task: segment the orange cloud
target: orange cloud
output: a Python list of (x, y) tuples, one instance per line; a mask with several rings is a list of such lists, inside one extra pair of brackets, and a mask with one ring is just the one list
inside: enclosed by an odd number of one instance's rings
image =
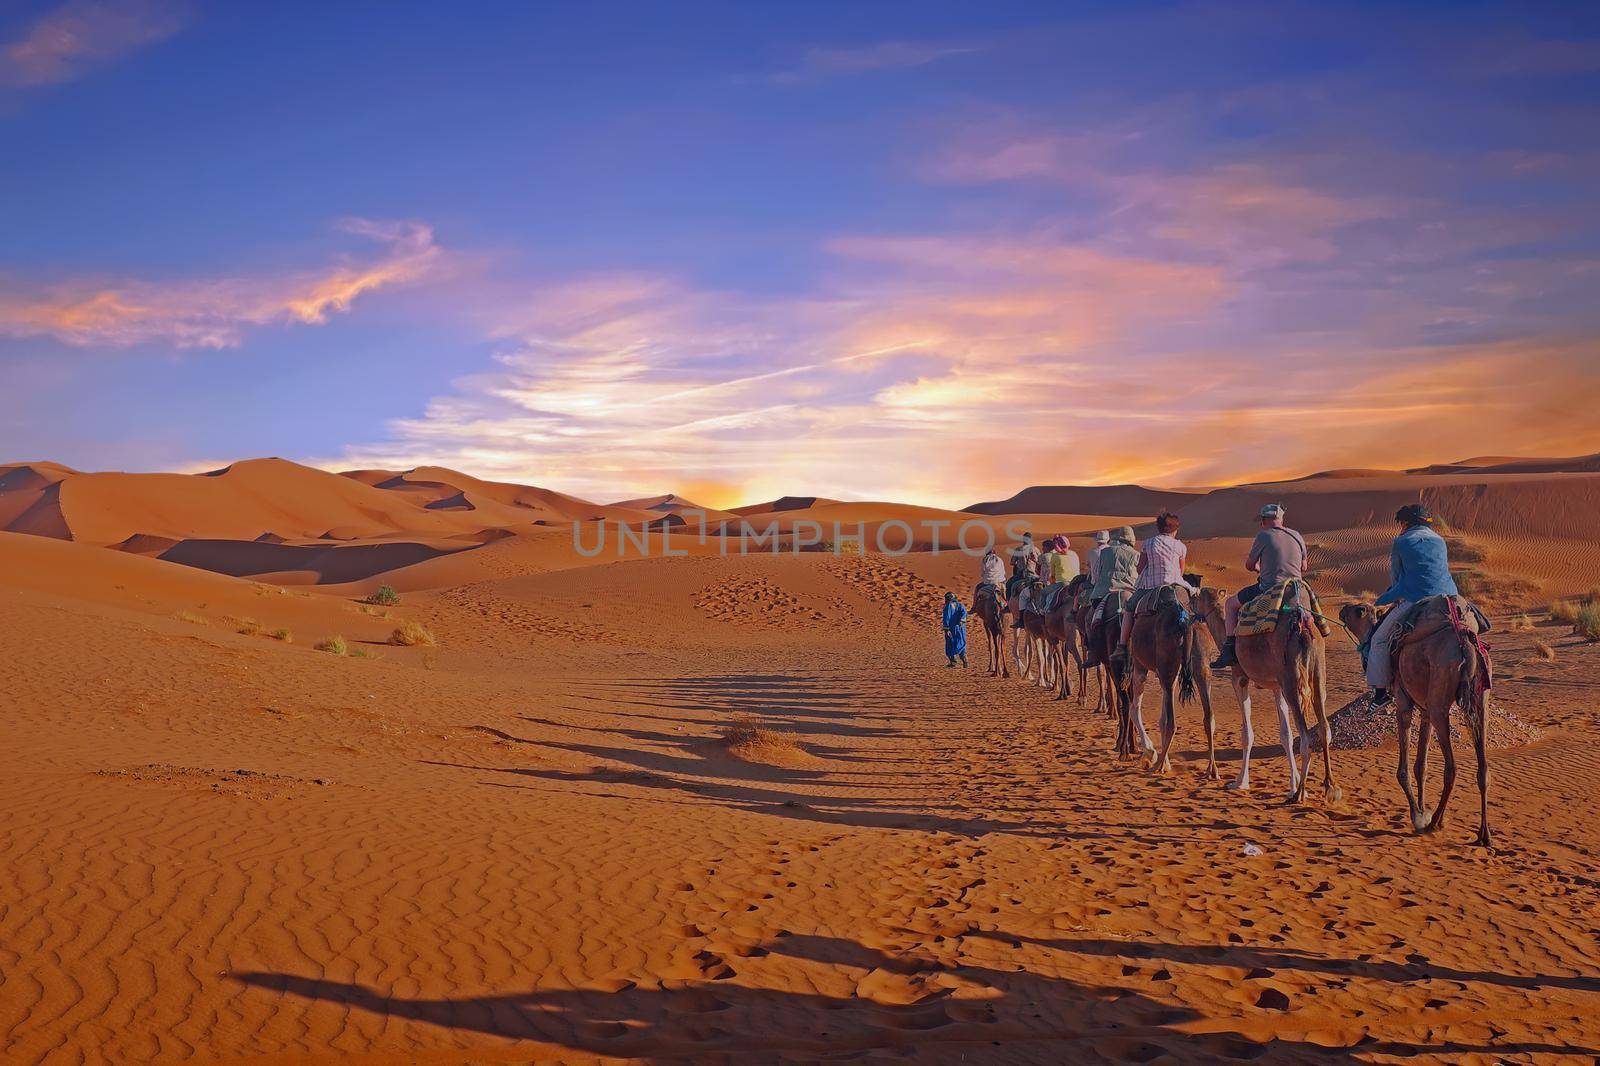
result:
[(246, 328), (278, 324), (323, 324), (331, 314), (347, 311), (358, 297), (381, 288), (416, 281), (438, 268), (444, 257), (429, 227), (416, 223), (379, 223), (353, 219), (344, 228), (381, 244), (385, 251), (372, 260), (277, 276), (167, 282), (130, 281), (109, 283), (70, 281), (40, 290), (0, 293), (0, 334), (15, 336), (50, 336), (70, 345), (124, 347), (147, 343), (168, 343), (184, 348), (224, 348), (238, 345)]

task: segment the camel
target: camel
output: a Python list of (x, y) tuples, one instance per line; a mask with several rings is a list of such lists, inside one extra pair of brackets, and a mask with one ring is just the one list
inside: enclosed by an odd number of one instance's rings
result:
[[(1483, 848), (1491, 846), (1487, 797), (1489, 781), (1484, 695), (1488, 670), (1475, 641), (1461, 638), (1450, 621), (1447, 606), (1430, 607), (1427, 599), (1417, 605), (1410, 620), (1417, 628), (1401, 639), (1397, 652), (1394, 698), (1399, 746), (1397, 777), (1404, 794), (1415, 833), (1432, 833), (1442, 828), (1455, 777), (1455, 763), (1449, 718), (1452, 705), (1460, 706), (1471, 730), (1477, 761), (1477, 778), (1480, 796), (1480, 826), (1475, 843)], [(1423, 788), (1430, 732), (1436, 733), (1444, 760), (1444, 778), (1436, 809), (1426, 809)], [(1366, 641), (1378, 622), (1374, 606), (1353, 602), (1341, 608), (1339, 618), (1358, 640)], [(1422, 708), (1415, 766), (1415, 794), (1407, 777), (1410, 724), (1414, 708)]]
[[(1236, 655), (1240, 665), (1231, 668), (1232, 680), (1242, 710), (1241, 773), (1225, 787), (1241, 791), (1250, 789), (1249, 767), (1254, 737), (1251, 715), (1250, 685), (1275, 693), (1282, 743), (1291, 781), (1285, 802), (1302, 803), (1309, 777), (1311, 736), (1305, 715), (1308, 704), (1315, 711), (1322, 740), (1325, 792), (1331, 802), (1342, 800), (1342, 790), (1334, 782), (1331, 767), (1331, 734), (1327, 719), (1325, 641), (1303, 606), (1290, 618), (1281, 618), (1273, 632), (1236, 637)], [(1225, 636), (1221, 593), (1206, 587), (1192, 597), (1193, 612), (1205, 622), (1214, 640), (1220, 644)], [(1299, 728), (1299, 764), (1294, 751), (1291, 715)]]
[(1086, 647), (1093, 652), (1099, 663), (1101, 688), (1108, 707), (1108, 716), (1113, 718), (1117, 725), (1114, 749), (1119, 760), (1135, 758), (1133, 726), (1129, 720), (1128, 694), (1125, 682), (1126, 665), (1120, 665), (1115, 653), (1120, 635), (1120, 614), (1112, 612), (1097, 625), (1090, 625), (1085, 615)]
[[(1031, 672), (1031, 649), (1038, 648), (1041, 661), (1041, 687), (1058, 688), (1057, 700), (1065, 700), (1072, 695), (1066, 661), (1069, 651), (1081, 660), (1081, 655), (1076, 646), (1076, 626), (1069, 596), (1064, 591), (1053, 610), (1043, 611), (1031, 606), (1023, 610), (1024, 630), (1029, 638)], [(1030, 579), (1027, 587), (1029, 597), (1038, 596), (1043, 586), (1038, 578)], [(1059, 674), (1059, 686), (1055, 679)]]
[(1037, 578), (1030, 578), (1025, 586), (1021, 616), (1028, 664), (1020, 673), (1024, 680), (1030, 680), (1033, 672), (1033, 664), (1037, 653), (1039, 669), (1038, 685), (1043, 688), (1052, 688), (1058, 650), (1050, 639), (1046, 617), (1043, 612), (1036, 610), (1032, 604), (1032, 597), (1038, 593), (1040, 586)]
[[(1209, 664), (1212, 652), (1187, 607), (1188, 591), (1175, 594), (1176, 587), (1170, 586), (1148, 594), (1157, 598), (1154, 608), (1137, 614), (1129, 639), (1129, 686), (1128, 707), (1149, 767), (1161, 775), (1171, 774), (1169, 751), (1175, 732), (1174, 685), (1178, 687), (1178, 697), (1184, 704), (1192, 701), (1198, 689), (1201, 700), (1208, 747), (1207, 778), (1214, 781), (1219, 779), (1216, 756), (1215, 723), (1211, 700)], [(1149, 673), (1155, 673), (1162, 690), (1161, 746), (1158, 754), (1148, 737), (1142, 717), (1142, 694)]]
[(1010, 672), (1004, 653), (1004, 632), (1007, 615), (1005, 602), (1002, 592), (985, 590), (975, 594), (974, 611), (982, 622), (990, 659), (989, 675), (1010, 678)]
[(1059, 597), (1056, 608), (1045, 616), (1046, 635), (1056, 644), (1058, 665), (1061, 672), (1061, 685), (1056, 700), (1067, 700), (1072, 694), (1067, 661), (1069, 656), (1076, 661), (1080, 678), (1078, 700), (1081, 705), (1085, 701), (1087, 670), (1084, 661), (1077, 605), (1080, 593), (1088, 584), (1087, 575), (1080, 575), (1072, 579)]
[(1080, 694), (1086, 692), (1088, 672), (1093, 668), (1097, 681), (1097, 701), (1094, 711), (1111, 718), (1115, 715), (1114, 703), (1109, 691), (1109, 670), (1103, 658), (1099, 665), (1091, 668), (1085, 662), (1092, 638), (1091, 623), (1094, 607), (1089, 595), (1093, 584), (1086, 579), (1078, 589), (1074, 603), (1074, 618), (1079, 647), (1076, 651), (1080, 675)]

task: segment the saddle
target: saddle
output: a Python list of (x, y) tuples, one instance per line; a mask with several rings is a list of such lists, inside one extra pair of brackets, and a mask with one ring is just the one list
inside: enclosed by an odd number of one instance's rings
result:
[(1136, 615), (1143, 616), (1176, 605), (1183, 613), (1189, 613), (1191, 606), (1191, 594), (1186, 587), (1176, 584), (1168, 584), (1153, 590), (1149, 590), (1139, 598), (1136, 608)]
[(1473, 644), (1485, 666), (1479, 684), (1485, 690), (1490, 687), (1492, 672), (1489, 646), (1480, 636), (1492, 628), (1486, 616), (1469, 600), (1462, 596), (1437, 595), (1425, 598), (1413, 604), (1398, 624), (1390, 645), (1391, 656), (1396, 662), (1403, 647), (1445, 631), (1453, 631), (1459, 642)]
[(1066, 582), (1056, 582), (1046, 586), (1042, 586), (1034, 590), (1033, 599), (1036, 610), (1047, 614), (1053, 612), (1059, 607), (1061, 599), (1068, 586)]
[(1315, 592), (1303, 580), (1291, 578), (1279, 583), (1255, 596), (1242, 606), (1236, 633), (1241, 636), (1274, 632), (1282, 618), (1298, 616), (1302, 610), (1309, 613), (1310, 621), (1324, 637), (1330, 636), (1331, 630)]

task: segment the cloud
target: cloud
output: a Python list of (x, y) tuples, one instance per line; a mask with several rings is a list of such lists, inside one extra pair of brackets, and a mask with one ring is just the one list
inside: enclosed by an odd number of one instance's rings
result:
[(918, 67), (956, 56), (980, 51), (978, 47), (943, 45), (924, 42), (890, 41), (857, 48), (814, 48), (807, 51), (795, 66), (772, 75), (771, 80), (781, 84), (792, 84), (860, 74), (880, 70)]
[(406, 466), (438, 461), (509, 479), (531, 479), (600, 498), (642, 495), (706, 478), (757, 495), (801, 491), (797, 485), (832, 494), (879, 496), (931, 491), (921, 482), (944, 437), (978, 435), (1001, 443), (1044, 428), (1057, 395), (1052, 384), (1091, 374), (1101, 346), (1122, 345), (1147, 327), (1213, 304), (1225, 291), (1213, 268), (1141, 261), (1040, 240), (866, 236), (829, 241), (836, 270), (820, 291), (791, 299), (698, 290), (674, 279), (636, 275), (595, 276), (559, 284), (506, 314), (500, 331), (515, 345), (498, 355), (495, 369), (460, 380), (452, 394), (432, 401), (420, 417), (393, 421), (388, 440), (355, 447), (324, 464)]
[(264, 276), (162, 282), (70, 280), (31, 290), (19, 283), (0, 293), (0, 336), (49, 336), (72, 346), (122, 347), (163, 342), (181, 348), (225, 348), (239, 345), (247, 328), (275, 325), (325, 323), (332, 314), (346, 312), (360, 296), (386, 287), (415, 282), (438, 270), (446, 258), (428, 226), (416, 222), (383, 223), (357, 219), (345, 222), (344, 230), (379, 244), (382, 253), (364, 260), (349, 260), (319, 269)]
[(187, 24), (187, 9), (167, 0), (71, 0), (38, 18), (19, 38), (0, 47), (0, 86), (23, 88), (55, 84), (76, 79), (94, 67), (113, 61), (128, 53), (171, 37)]

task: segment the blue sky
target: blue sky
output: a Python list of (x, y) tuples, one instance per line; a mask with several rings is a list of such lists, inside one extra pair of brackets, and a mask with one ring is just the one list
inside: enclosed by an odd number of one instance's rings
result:
[(270, 453), (337, 468), (434, 462), (607, 499), (674, 489), (718, 504), (790, 492), (956, 504), (1041, 481), (1215, 483), (1335, 466), (1390, 466), (1481, 454), (1600, 451), (1600, 313), (1593, 299), (1600, 262), (1600, 8), (1568, 4), (722, 4), (234, 5), (159, 0), (74, 0), (7, 6), (0, 28), (0, 454), (93, 468), (190, 469)]

